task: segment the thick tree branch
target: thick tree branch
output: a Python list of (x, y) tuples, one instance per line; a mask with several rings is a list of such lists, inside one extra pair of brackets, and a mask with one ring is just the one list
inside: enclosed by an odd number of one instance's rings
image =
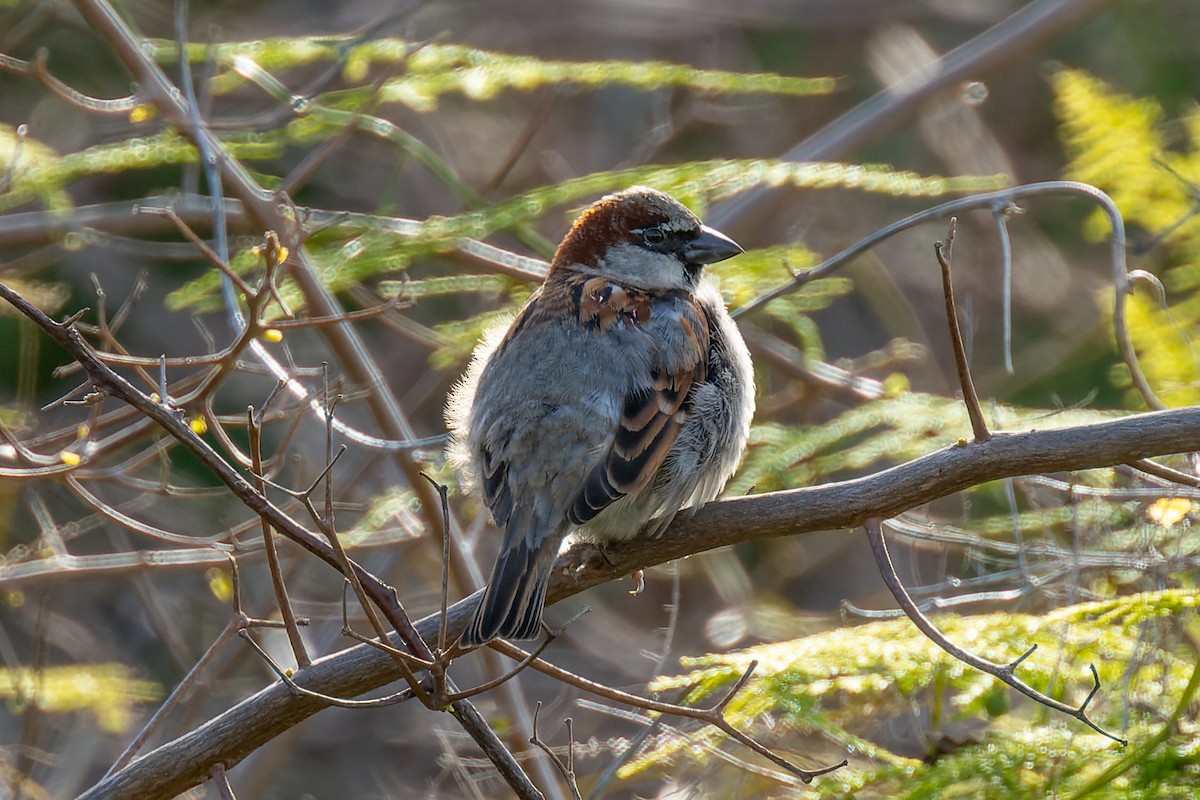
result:
[[(605, 560), (591, 544), (578, 544), (559, 558), (548, 592), (550, 604), (639, 569), (714, 548), (761, 539), (835, 529), (854, 529), (873, 516), (886, 518), (962, 489), (1006, 477), (1111, 466), (1160, 455), (1200, 450), (1200, 407), (1135, 415), (1087, 425), (1014, 433), (997, 432), (986, 442), (950, 446), (896, 467), (852, 481), (731, 499), (708, 505), (692, 518), (679, 518), (659, 539), (641, 538), (608, 546)], [(150, 753), (86, 793), (82, 798), (171, 797), (206, 779), (209, 764), (221, 762), (231, 766), (258, 747), (320, 710), (325, 705), (275, 683), (205, 724)], [(311, 690), (341, 697), (354, 696), (380, 687), (399, 677), (389, 656), (369, 646), (361, 645), (317, 661), (296, 675), (296, 682)], [(473, 596), (450, 607), (450, 638), (461, 630), (478, 598)], [(429, 641), (435, 640), (440, 625), (437, 614), (418, 621), (417, 630)]]

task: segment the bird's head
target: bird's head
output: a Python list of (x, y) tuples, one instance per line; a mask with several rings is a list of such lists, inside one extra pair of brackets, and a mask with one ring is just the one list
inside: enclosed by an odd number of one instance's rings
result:
[(601, 275), (626, 285), (650, 291), (690, 290), (695, 286), (705, 265), (721, 261), (743, 252), (742, 248), (725, 235), (704, 225), (696, 215), (668, 194), (651, 188), (637, 186), (602, 198), (584, 211), (561, 242), (552, 262), (552, 270), (574, 270)]

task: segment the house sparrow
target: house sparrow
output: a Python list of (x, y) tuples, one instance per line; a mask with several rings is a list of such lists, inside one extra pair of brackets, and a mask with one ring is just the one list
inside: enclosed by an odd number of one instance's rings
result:
[(478, 487), (504, 539), (486, 590), (460, 642), (477, 647), (495, 638), (530, 639), (538, 635), (549, 574), (563, 538), (571, 531), (600, 542), (629, 539), (650, 519), (657, 536), (683, 507), (697, 508), (718, 495), (738, 465), (754, 409), (753, 373), (748, 351), (716, 288), (703, 278), (703, 267), (743, 252), (733, 240), (703, 225), (696, 215), (663, 191), (636, 187), (603, 198), (584, 211), (559, 245), (544, 282), (506, 328), (493, 331), (477, 346), (468, 370), (449, 398), (445, 415), (451, 438), (447, 453), (468, 488)]

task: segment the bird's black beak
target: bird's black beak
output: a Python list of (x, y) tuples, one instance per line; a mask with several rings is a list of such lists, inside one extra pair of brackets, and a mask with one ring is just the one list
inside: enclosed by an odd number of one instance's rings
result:
[(693, 264), (709, 264), (722, 261), (744, 252), (742, 247), (725, 235), (707, 226), (701, 226), (698, 235), (683, 247), (683, 256), (687, 262)]

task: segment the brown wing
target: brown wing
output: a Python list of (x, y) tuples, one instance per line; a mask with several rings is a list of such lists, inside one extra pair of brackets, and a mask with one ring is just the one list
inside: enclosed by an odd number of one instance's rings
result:
[[(680, 350), (686, 354), (672, 369), (660, 368), (653, 370), (651, 386), (625, 396), (620, 422), (610, 448), (588, 475), (568, 514), (571, 523), (582, 524), (592, 519), (609, 505), (624, 496), (636, 494), (648, 486), (658, 471), (691, 413), (692, 388), (707, 379), (708, 327), (702, 323), (704, 312), (690, 300), (676, 297), (666, 303), (680, 302), (683, 310), (669, 309), (668, 313), (678, 327)], [(605, 302), (596, 311), (598, 323), (611, 318), (641, 321), (636, 313), (604, 311)], [(653, 307), (648, 302), (640, 315), (648, 322)], [(630, 292), (609, 292), (609, 297), (628, 298)]]

